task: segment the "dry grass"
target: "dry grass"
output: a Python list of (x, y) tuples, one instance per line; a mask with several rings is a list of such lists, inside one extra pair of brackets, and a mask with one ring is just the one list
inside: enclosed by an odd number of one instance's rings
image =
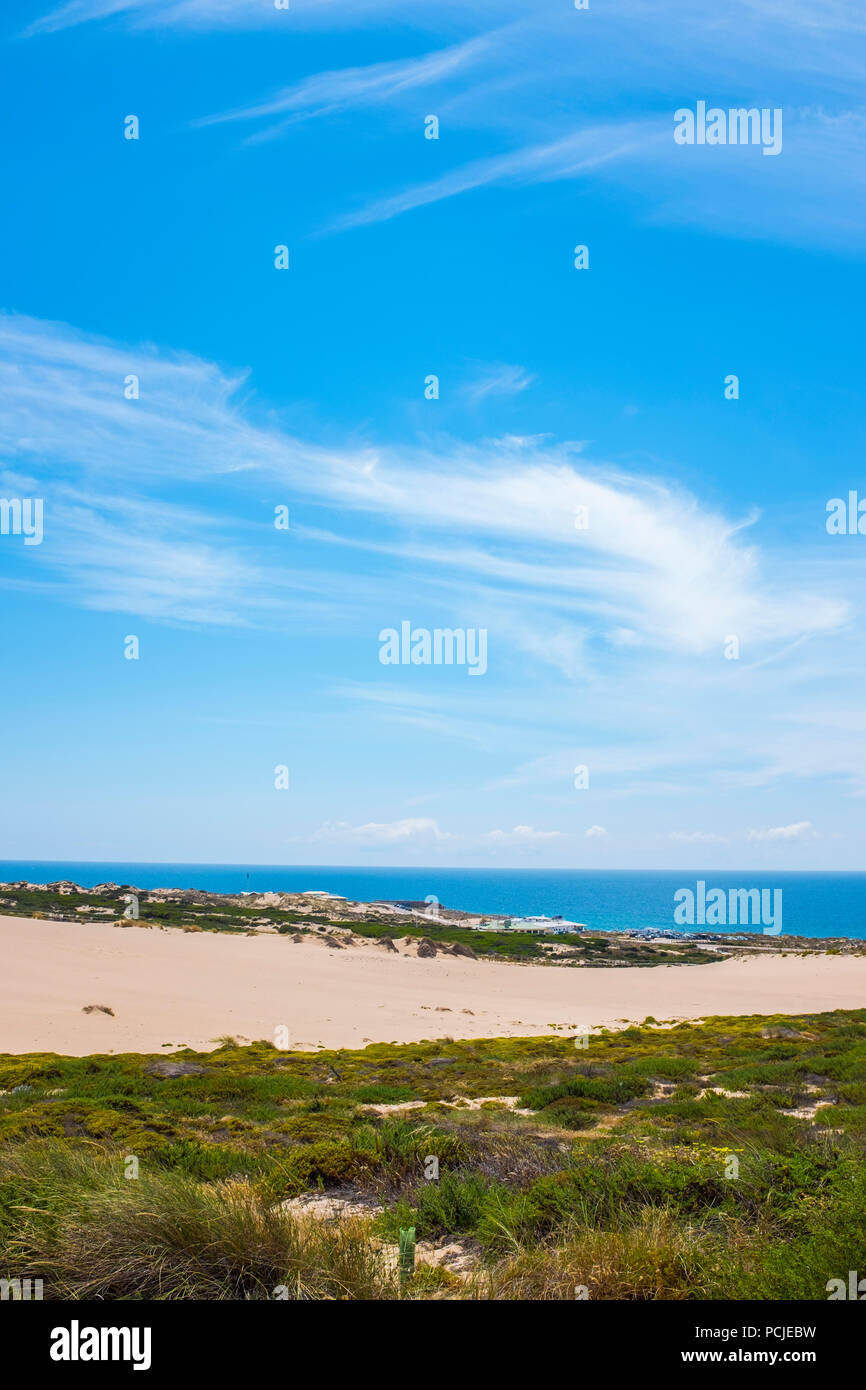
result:
[[(20, 1176), (20, 1200), (15, 1203), (16, 1231), (5, 1244), (5, 1258), (12, 1271), (44, 1278), (47, 1296), (66, 1299), (271, 1299), (283, 1288), (291, 1299), (385, 1299), (398, 1296), (393, 1271), (368, 1239), (368, 1223), (356, 1221), (330, 1226), (265, 1205), (249, 1181), (202, 1182), (186, 1175), (168, 1172), (126, 1180), (118, 1159), (98, 1154), (71, 1154), (59, 1145), (41, 1146), (38, 1151), (22, 1146), (15, 1155)], [(6, 1180), (12, 1177), (8, 1160), (3, 1164)]]
[(648, 1210), (640, 1213), (633, 1223), (620, 1230), (581, 1229), (576, 1227), (559, 1232), (556, 1243), (533, 1249), (519, 1250), (496, 1265), (486, 1277), (486, 1298), (555, 1301), (587, 1297), (593, 1300), (680, 1300), (706, 1296), (705, 1279), (706, 1249), (665, 1210)]

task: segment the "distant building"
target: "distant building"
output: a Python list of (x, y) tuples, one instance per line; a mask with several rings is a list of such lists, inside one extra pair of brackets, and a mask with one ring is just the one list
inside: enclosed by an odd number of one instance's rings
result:
[(514, 917), (506, 919), (504, 925), (507, 929), (517, 930), (534, 934), (552, 934), (556, 935), (578, 933), (586, 929), (585, 924), (574, 922), (560, 916), (531, 915), (526, 917)]

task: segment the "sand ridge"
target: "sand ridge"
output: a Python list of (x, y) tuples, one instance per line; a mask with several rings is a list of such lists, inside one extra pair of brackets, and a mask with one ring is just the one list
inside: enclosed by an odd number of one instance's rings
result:
[[(369, 1042), (402, 1042), (445, 1037), (527, 1036), (643, 1021), (698, 1018), (715, 1014), (791, 1014), (866, 1007), (866, 956), (768, 955), (727, 959), (708, 965), (602, 968), (566, 968), (441, 956), (428, 960), (406, 951), (391, 952), (369, 939), (333, 950), (316, 936), (241, 935), (0, 916), (0, 1052), (48, 1051), (73, 1055), (107, 1052), (166, 1052), (183, 1045), (206, 1051), (228, 1034), (242, 1041), (275, 1040), (275, 1029), (286, 1028), (289, 1048), (360, 1047)], [(109, 1006), (114, 1015), (83, 1009), (93, 1004)]]

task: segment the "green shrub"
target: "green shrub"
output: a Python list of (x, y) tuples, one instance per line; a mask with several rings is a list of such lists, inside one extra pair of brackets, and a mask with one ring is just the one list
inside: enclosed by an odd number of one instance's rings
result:
[(275, 1201), (281, 1198), (295, 1196), (310, 1188), (332, 1184), (346, 1185), (355, 1183), (377, 1166), (374, 1156), (361, 1152), (346, 1140), (324, 1140), (299, 1146), (274, 1161), (274, 1166), (260, 1181), (258, 1189), (264, 1200)]
[(568, 1097), (580, 1097), (612, 1105), (620, 1105), (649, 1091), (649, 1083), (645, 1077), (624, 1071), (600, 1077), (579, 1075), (563, 1083), (530, 1089), (518, 1100), (521, 1108), (541, 1110), (559, 1100)]
[(455, 1170), (443, 1173), (438, 1182), (427, 1182), (416, 1191), (414, 1205), (404, 1200), (399, 1202), (381, 1217), (378, 1224), (381, 1231), (395, 1237), (399, 1229), (414, 1226), (419, 1239), (473, 1232), (477, 1225), (493, 1186), (480, 1174)]
[(359, 1103), (370, 1104), (396, 1104), (413, 1100), (417, 1098), (411, 1087), (404, 1085), (371, 1084), (356, 1088), (351, 1094), (352, 1099)]

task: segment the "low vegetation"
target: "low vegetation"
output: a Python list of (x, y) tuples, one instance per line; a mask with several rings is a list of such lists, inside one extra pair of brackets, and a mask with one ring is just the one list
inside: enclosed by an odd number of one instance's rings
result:
[(348, 908), (337, 901), (316, 900), (314, 908), (303, 895), (280, 895), (294, 906), (254, 905), (242, 896), (178, 890), (177, 898), (112, 884), (99, 891), (16, 884), (0, 885), (0, 914), (83, 922), (122, 920), (130, 891), (136, 893), (138, 917), (125, 925), (245, 934), (265, 930), (289, 936), (335, 930), (350, 930), (357, 936), (371, 938), (396, 937), (431, 941), (436, 945), (465, 947), (478, 956), (523, 962), (597, 966), (654, 966), (666, 964), (708, 964), (718, 957), (689, 940), (649, 943), (630, 939), (620, 933), (562, 934), (552, 940), (519, 930), (481, 931), (461, 925), (464, 915), (444, 909), (440, 918), (384, 909), (382, 904), (354, 905), (355, 915), (341, 916)]
[[(668, 1027), (655, 1022), (590, 1037), (437, 1041), (353, 1051), (281, 1052), (264, 1042), (241, 1048), (226, 1038), (213, 1052), (68, 1058), (45, 1054), (0, 1058), (0, 1274), (44, 1279), (45, 1297), (117, 1299), (525, 1299), (661, 1299), (826, 1298), (827, 1281), (865, 1268), (866, 1010), (790, 1018), (719, 1018)], [(419, 1243), (414, 1275), (401, 1283), (396, 1252), (400, 1231), (412, 1227)]]

